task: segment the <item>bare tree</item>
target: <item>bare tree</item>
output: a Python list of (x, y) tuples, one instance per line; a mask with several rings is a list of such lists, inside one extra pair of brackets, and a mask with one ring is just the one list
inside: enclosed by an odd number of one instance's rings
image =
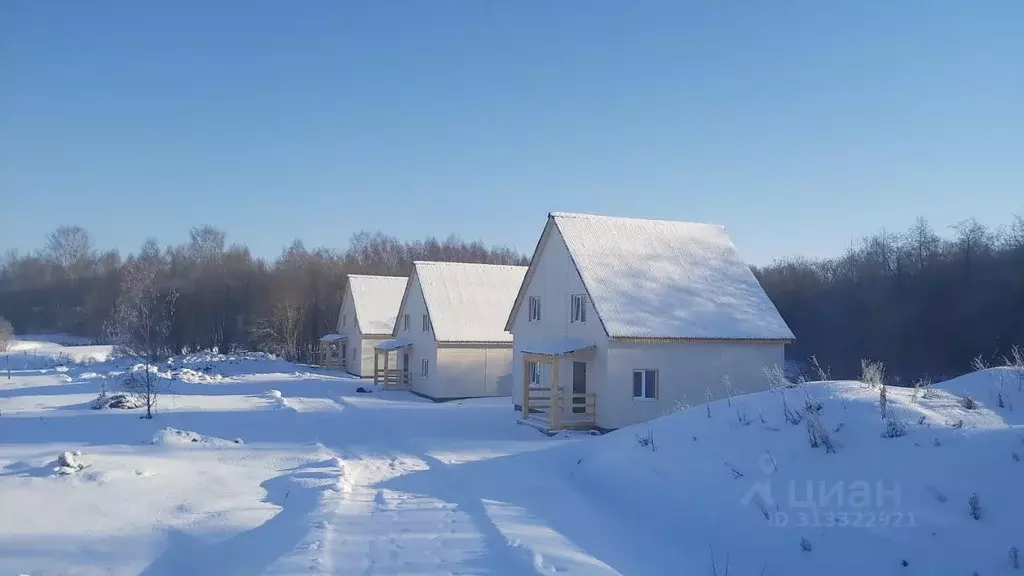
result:
[[(9, 321), (2, 317), (0, 317), (0, 352), (6, 352), (10, 349), (10, 344), (13, 339), (14, 335), (13, 327)], [(10, 368), (10, 359), (9, 355), (5, 355), (8, 381), (11, 377)]]
[(46, 243), (44, 252), (49, 260), (69, 274), (75, 276), (93, 255), (93, 245), (91, 237), (87, 230), (79, 226), (60, 226), (53, 232), (47, 235)]
[(177, 295), (174, 290), (162, 290), (158, 283), (158, 268), (144, 261), (136, 260), (128, 264), (123, 272), (120, 293), (111, 319), (108, 324), (108, 336), (115, 346), (116, 352), (143, 364), (141, 371), (134, 366), (124, 383), (125, 389), (141, 397), (146, 407), (146, 418), (150, 418), (158, 396), (162, 391), (159, 376), (154, 373), (154, 363), (169, 353), (168, 339), (174, 316), (174, 308)]
[(8, 351), (14, 336), (14, 332), (13, 327), (9, 321), (2, 317), (0, 317), (0, 352), (4, 352)]

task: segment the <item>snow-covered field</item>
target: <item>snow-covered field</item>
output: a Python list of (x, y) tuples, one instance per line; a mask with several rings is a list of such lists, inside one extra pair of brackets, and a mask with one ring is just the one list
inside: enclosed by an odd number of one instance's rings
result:
[[(1013, 574), (1012, 547), (1024, 548), (1024, 387), (1022, 373), (1003, 368), (976, 373), (920, 391), (887, 388), (888, 423), (880, 414), (880, 390), (857, 382), (816, 383), (703, 405), (605, 436), (561, 435), (550, 438), (517, 423), (508, 398), (434, 404), (403, 392), (356, 393), (367, 382), (262, 356), (231, 357), (206, 354), (175, 358), (158, 369), (171, 392), (160, 398), (154, 420), (139, 419), (140, 410), (89, 409), (102, 387), (114, 392), (128, 365), (109, 358), (109, 348), (20, 343), (10, 355), (13, 378), (0, 380), (0, 574), (21, 574), (575, 574), (817, 575), (822, 574)], [(965, 409), (964, 394), (971, 395), (978, 407)], [(977, 520), (968, 503), (977, 494)], [(902, 437), (882, 437), (888, 426)], [(820, 436), (812, 448), (810, 429)]]

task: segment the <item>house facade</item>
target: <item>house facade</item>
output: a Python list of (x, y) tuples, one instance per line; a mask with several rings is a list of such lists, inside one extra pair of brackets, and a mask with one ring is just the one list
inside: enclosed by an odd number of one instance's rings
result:
[(512, 337), (503, 327), (527, 267), (443, 262), (415, 262), (401, 301), (391, 339), (377, 344), (376, 381), (388, 387), (407, 388), (420, 395), (437, 400), (492, 396), (510, 396), (512, 392)]
[(764, 369), (784, 365), (784, 345), (794, 337), (721, 227), (713, 225), (559, 213), (550, 214), (505, 327), (513, 334), (513, 379), (516, 384), (515, 404), (526, 419), (544, 428), (619, 428), (664, 415), (679, 406), (768, 388)]
[[(374, 347), (380, 342), (390, 338), (407, 279), (400, 277), (349, 274), (347, 279), (336, 327), (336, 333), (321, 338), (321, 347), (324, 352), (325, 366), (342, 368), (351, 374), (362, 377), (373, 377)], [(331, 357), (335, 354), (341, 358), (334, 367)]]

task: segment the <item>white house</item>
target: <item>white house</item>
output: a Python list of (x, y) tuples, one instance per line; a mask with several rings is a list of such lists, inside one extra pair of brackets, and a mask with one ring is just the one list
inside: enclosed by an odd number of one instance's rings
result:
[(417, 394), (436, 400), (475, 397), (512, 395), (512, 335), (505, 330), (505, 323), (527, 268), (518, 266), (441, 262), (415, 262), (401, 301), (392, 339), (377, 345), (375, 382), (383, 382), (386, 387), (407, 387)]
[(665, 414), (681, 403), (700, 404), (709, 392), (715, 398), (767, 389), (768, 383), (763, 369), (784, 365), (784, 345), (795, 337), (721, 226), (715, 225), (552, 212), (548, 218), (505, 327), (514, 335), (514, 379), (517, 385), (516, 406), (527, 421), (548, 429), (573, 427), (615, 429)]
[(349, 274), (347, 279), (336, 327), (337, 332), (321, 337), (321, 348), (325, 366), (342, 368), (354, 375), (368, 377), (373, 375), (374, 346), (383, 340), (390, 339), (407, 279), (402, 277)]

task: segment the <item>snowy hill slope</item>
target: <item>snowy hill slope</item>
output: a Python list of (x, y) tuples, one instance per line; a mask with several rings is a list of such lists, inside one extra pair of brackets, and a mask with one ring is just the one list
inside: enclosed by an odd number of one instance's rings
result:
[[(1011, 547), (1024, 548), (1024, 371), (994, 369), (971, 374), (919, 391), (888, 387), (886, 411), (892, 420), (906, 426), (902, 437), (888, 437), (903, 429), (881, 417), (880, 390), (858, 382), (815, 383), (705, 404), (600, 438), (518, 458), (518, 464), (503, 463), (498, 475), (531, 469), (556, 470), (581, 493), (622, 517), (634, 516), (638, 539), (663, 542), (651, 549), (672, 552), (623, 573), (712, 574), (712, 555), (721, 574), (758, 574), (794, 575), (841, 574), (1012, 574)], [(808, 420), (822, 438), (812, 448)], [(978, 519), (972, 518), (971, 495), (978, 495)], [(976, 409), (965, 409), (964, 394), (976, 400)]]

